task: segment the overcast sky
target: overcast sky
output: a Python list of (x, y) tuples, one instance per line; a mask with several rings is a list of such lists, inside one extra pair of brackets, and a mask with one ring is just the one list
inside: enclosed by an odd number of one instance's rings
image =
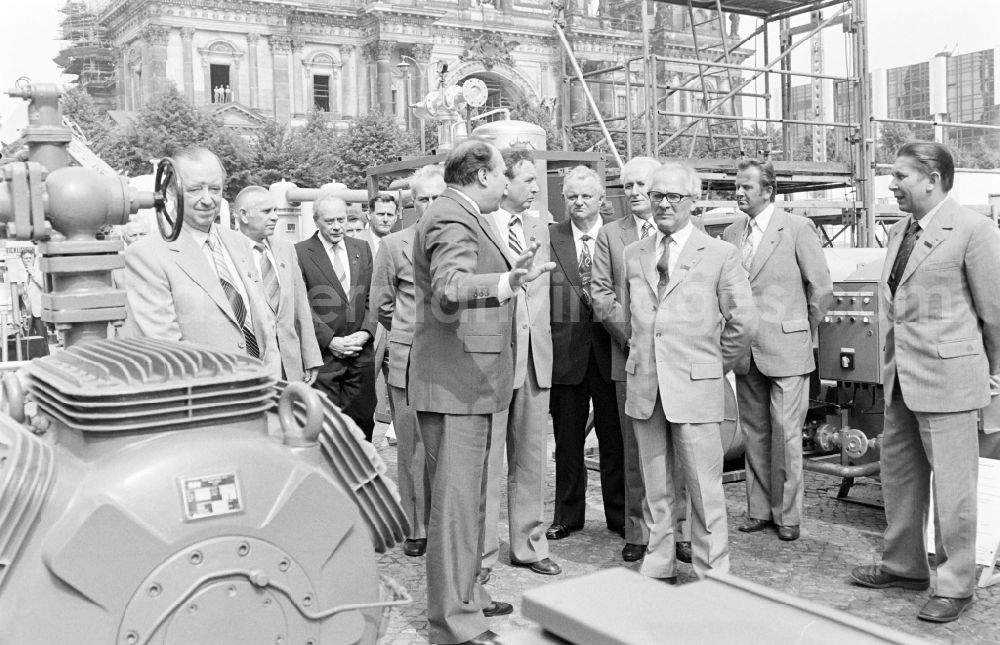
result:
[[(868, 0), (869, 14), (870, 64), (873, 69), (893, 67), (928, 60), (937, 52), (946, 50), (964, 53), (1000, 46), (1000, 0)], [(64, 16), (57, 9), (65, 4), (65, 0), (4, 0), (0, 13), (0, 90), (7, 90), (19, 76), (28, 76), (36, 81), (59, 81), (58, 70), (51, 60), (60, 50), (59, 24)], [(825, 56), (828, 71), (838, 73), (843, 69), (842, 36), (830, 28), (825, 39)], [(0, 100), (0, 119), (9, 114), (14, 103), (4, 95)], [(753, 29), (752, 20), (744, 18), (742, 30)]]

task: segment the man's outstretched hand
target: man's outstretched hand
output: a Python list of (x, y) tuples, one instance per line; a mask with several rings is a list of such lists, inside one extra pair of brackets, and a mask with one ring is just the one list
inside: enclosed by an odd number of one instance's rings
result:
[(556, 266), (554, 262), (535, 263), (535, 254), (542, 244), (537, 241), (533, 241), (529, 246), (527, 250), (517, 258), (509, 275), (509, 283), (511, 287), (515, 291), (531, 281), (533, 281), (545, 273), (553, 270)]

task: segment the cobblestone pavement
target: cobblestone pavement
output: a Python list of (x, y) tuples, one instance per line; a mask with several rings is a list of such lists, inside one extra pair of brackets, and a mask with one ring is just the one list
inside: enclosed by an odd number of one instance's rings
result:
[[(748, 535), (735, 530), (745, 515), (746, 501), (743, 481), (726, 485), (732, 574), (820, 604), (836, 608), (886, 626), (916, 635), (934, 643), (983, 644), (1000, 642), (1000, 585), (976, 591), (977, 600), (958, 622), (938, 626), (915, 619), (928, 594), (897, 589), (873, 590), (850, 585), (848, 574), (853, 565), (878, 563), (885, 521), (881, 509), (834, 500), (840, 479), (806, 472), (804, 521), (800, 540), (788, 543), (778, 540), (773, 530)], [(605, 528), (598, 473), (591, 471), (588, 488), (588, 516), (584, 530), (549, 545), (552, 558), (564, 568), (561, 576), (543, 576), (507, 565), (509, 546), (506, 542), (506, 500), (502, 500), (500, 561), (487, 587), (493, 598), (513, 603), (515, 610), (512, 615), (491, 620), (493, 629), (501, 634), (531, 625), (519, 612), (522, 591), (610, 567), (623, 566), (638, 570), (638, 563), (630, 565), (620, 559), (622, 539)], [(414, 596), (413, 604), (393, 611), (383, 644), (415, 645), (427, 643), (425, 558), (408, 558), (397, 548), (379, 557), (380, 570), (402, 584)], [(375, 443), (391, 474), (395, 472), (396, 451), (383, 440), (384, 425), (376, 429)], [(880, 501), (881, 486), (869, 480), (859, 480), (851, 495)], [(546, 494), (546, 521), (551, 519), (554, 490), (554, 466), (550, 457)], [(696, 580), (690, 565), (679, 564), (680, 584)], [(554, 444), (549, 436), (549, 456)]]

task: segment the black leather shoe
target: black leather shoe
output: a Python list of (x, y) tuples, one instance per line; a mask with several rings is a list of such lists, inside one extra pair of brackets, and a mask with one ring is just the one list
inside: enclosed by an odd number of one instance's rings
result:
[(492, 601), (489, 605), (482, 610), (485, 617), (491, 618), (492, 617), (507, 615), (513, 613), (513, 607), (511, 604), (499, 601)]
[(406, 539), (403, 545), (404, 554), (411, 557), (418, 557), (424, 555), (426, 551), (427, 539)]
[(675, 552), (676, 558), (680, 561), (688, 564), (692, 564), (692, 550), (690, 541), (680, 541), (675, 543)]
[(553, 524), (546, 530), (546, 538), (550, 540), (560, 540), (566, 538), (573, 532), (580, 530), (579, 528), (571, 528), (562, 524)]
[(534, 572), (543, 575), (557, 575), (562, 573), (562, 568), (550, 558), (545, 558), (541, 560), (533, 562), (523, 562), (511, 557), (510, 562), (511, 566), (516, 567), (528, 568)]
[(750, 533), (762, 531), (772, 526), (773, 522), (771, 520), (767, 520), (752, 518), (748, 518), (746, 522), (738, 527), (739, 531), (747, 533)]
[(794, 541), (798, 539), (800, 535), (800, 527), (796, 525), (794, 526), (778, 526), (778, 536), (780, 540), (787, 541)]
[(488, 630), (471, 639), (458, 645), (489, 645), (497, 643), (498, 634), (490, 630)]
[(634, 562), (643, 558), (646, 551), (646, 545), (643, 545), (626, 543), (622, 551), (622, 559), (626, 562)]
[(854, 568), (851, 572), (850, 576), (855, 583), (864, 587), (881, 589), (892, 587), (897, 587), (914, 590), (926, 590), (929, 586), (929, 579), (915, 579), (902, 577), (883, 571), (879, 565), (867, 565)]
[(491, 568), (482, 567), (477, 575), (477, 581), (480, 585), (484, 585), (488, 583), (491, 577)]
[(965, 598), (957, 598), (938, 596), (931, 597), (923, 607), (918, 614), (918, 618), (925, 621), (940, 623), (950, 622), (958, 619), (967, 608), (972, 604), (974, 597), (970, 596)]

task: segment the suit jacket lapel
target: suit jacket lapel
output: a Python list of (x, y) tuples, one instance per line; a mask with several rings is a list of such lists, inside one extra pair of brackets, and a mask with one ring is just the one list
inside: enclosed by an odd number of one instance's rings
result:
[(670, 279), (664, 294), (664, 299), (682, 282), (688, 277), (693, 269), (701, 260), (701, 254), (705, 247), (704, 234), (694, 227), (685, 245), (681, 249), (674, 265), (674, 269), (669, 276)]
[(900, 247), (903, 235), (901, 231), (905, 231), (905, 227), (892, 226), (889, 232), (889, 236), (886, 243), (887, 252), (883, 267), (881, 280), (882, 284), (887, 282)]
[(348, 245), (345, 237), (345, 251), (347, 252), (350, 269), (350, 283), (352, 291), (357, 288), (360, 282), (360, 275), (361, 270), (360, 263), (360, 252), (355, 248), (350, 248), (355, 245)]
[(568, 282), (576, 288), (578, 292), (581, 285), (581, 281), (579, 273), (579, 262), (569, 220), (565, 220), (551, 229), (551, 242), (557, 260), (561, 266)]
[(469, 204), (468, 200), (458, 194), (453, 190), (449, 188), (441, 196), (451, 199), (461, 206), (468, 214), (474, 218), (488, 238), (492, 241), (510, 268), (513, 265), (509, 258), (507, 251), (508, 246), (505, 241), (500, 239), (497, 233), (496, 228), (483, 214), (479, 213)]
[[(635, 225), (635, 218), (631, 215), (627, 215), (620, 220), (620, 236), (624, 247), (639, 240)], [(650, 232), (651, 236), (655, 237), (655, 226), (653, 231)]]
[(773, 213), (770, 221), (762, 238), (759, 248), (755, 251), (749, 277), (751, 281), (756, 277), (781, 240), (781, 233), (787, 224), (787, 216), (785, 212), (776, 208)]
[(658, 260), (657, 235), (650, 235), (646, 239), (641, 241), (639, 249), (643, 273), (655, 297), (658, 290), (659, 275), (656, 266)]
[(904, 282), (913, 274), (916, 269), (939, 244), (944, 241), (948, 233), (953, 227), (953, 221), (951, 207), (951, 202), (942, 205), (929, 224), (926, 230), (917, 239), (900, 280), (900, 285)]
[(309, 241), (307, 248), (310, 258), (323, 275), (326, 281), (331, 284), (340, 296), (346, 300), (346, 293), (336, 275), (326, 249), (317, 232)]
[(198, 246), (193, 237), (182, 229), (182, 233), (175, 241), (167, 243), (168, 249), (177, 255), (173, 256), (179, 268), (189, 276), (191, 280), (201, 287), (233, 323), (238, 325), (230, 304), (223, 291), (217, 275), (213, 270), (203, 252)]

